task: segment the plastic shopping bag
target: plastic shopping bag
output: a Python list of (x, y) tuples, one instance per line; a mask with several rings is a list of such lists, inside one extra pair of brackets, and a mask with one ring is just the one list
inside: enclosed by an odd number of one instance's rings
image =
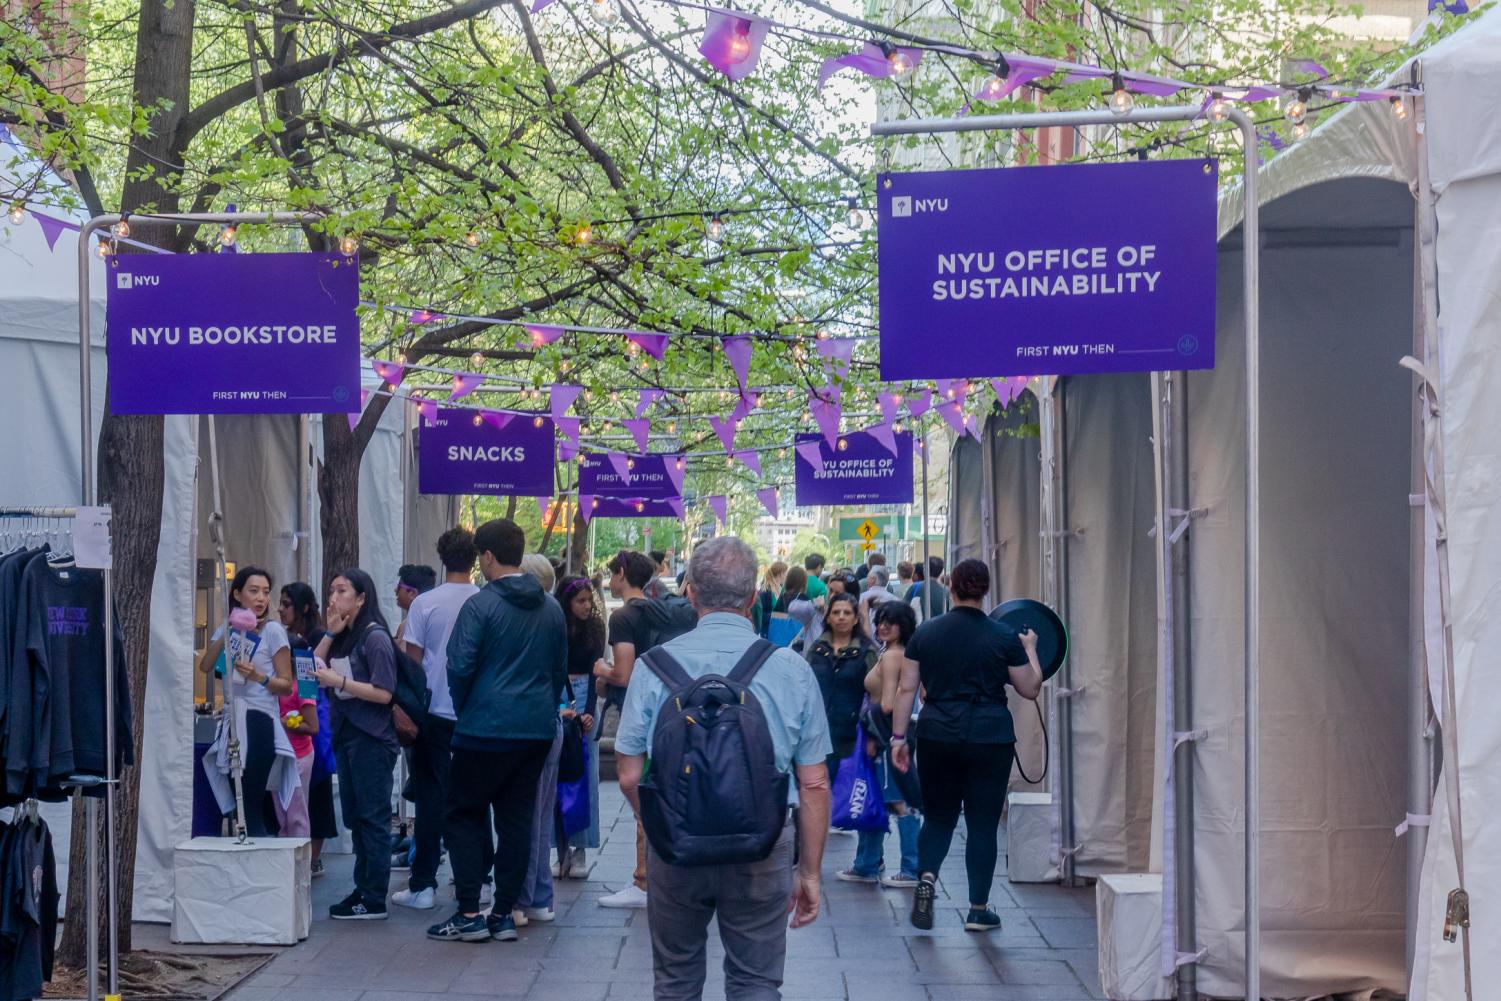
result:
[(850, 755), (841, 762), (836, 773), (832, 793), (831, 826), (844, 830), (865, 831), (883, 831), (887, 829), (887, 817), (881, 784), (873, 760), (866, 754), (866, 739), (863, 726), (858, 729), (854, 749)]

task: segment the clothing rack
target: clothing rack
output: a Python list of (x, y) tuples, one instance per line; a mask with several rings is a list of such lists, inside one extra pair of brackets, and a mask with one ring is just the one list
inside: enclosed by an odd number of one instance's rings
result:
[[(118, 856), (115, 833), (116, 809), (115, 796), (118, 780), (116, 773), (115, 690), (112, 582), (112, 569), (102, 569), (104, 603), (106, 772), (103, 779), (71, 775), (62, 785), (75, 789), (74, 803), (85, 802), (87, 835), (86, 856), (86, 880), (87, 948), (89, 1001), (99, 1001), (98, 963), (99, 959), (98, 916), (99, 867), (98, 850), (98, 799), (81, 795), (85, 789), (102, 785), (105, 791), (105, 845), (107, 881), (108, 990), (112, 997), (118, 997), (118, 930), (116, 924), (118, 905)], [(77, 517), (78, 509), (73, 507), (20, 506), (0, 508), (0, 519), (27, 519), (69, 521)], [(85, 457), (92, 456), (89, 395), (84, 393)], [(92, 499), (93, 479), (89, 472), (90, 461), (85, 458), (85, 499)], [(83, 384), (88, 387), (87, 364), (85, 360)], [(33, 799), (25, 805), (34, 810), (36, 805)]]

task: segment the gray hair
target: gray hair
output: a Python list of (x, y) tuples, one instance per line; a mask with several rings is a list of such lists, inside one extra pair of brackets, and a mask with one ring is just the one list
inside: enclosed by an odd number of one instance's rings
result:
[(521, 561), (519, 568), (523, 573), (529, 574), (538, 580), (544, 591), (551, 593), (555, 585), (555, 572), (550, 560), (541, 554), (531, 553), (524, 556)]
[(686, 581), (691, 586), (693, 604), (701, 611), (721, 609), (743, 610), (749, 606), (756, 591), (757, 556), (748, 545), (736, 538), (722, 537), (706, 541), (694, 549), (687, 568)]
[(890, 573), (886, 566), (882, 565), (875, 565), (870, 568), (869, 576), (874, 582), (875, 586), (884, 587), (888, 584), (890, 577)]

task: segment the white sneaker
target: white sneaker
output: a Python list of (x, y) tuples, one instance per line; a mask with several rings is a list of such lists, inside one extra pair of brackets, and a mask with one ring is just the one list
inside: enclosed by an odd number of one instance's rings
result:
[(483, 910), (492, 906), (494, 898), (494, 889), (492, 883), (482, 883), (479, 895), (479, 907)]
[(529, 924), (529, 920), (525, 911), (519, 908), (515, 908), (511, 913), (513, 922), (517, 928), (525, 927)]
[(647, 906), (648, 895), (646, 891), (639, 888), (633, 883), (612, 894), (602, 897), (599, 902), (600, 906), (608, 908), (641, 909)]
[(424, 910), (435, 908), (435, 891), (431, 888), (427, 888), (420, 891), (413, 891), (409, 889), (402, 889), (391, 893), (389, 900), (393, 904), (414, 909)]
[(530, 907), (523, 909), (518, 909), (517, 913), (521, 914), (521, 920), (517, 920), (518, 926), (531, 922), (546, 923), (555, 921), (555, 912), (553, 908)]
[(577, 848), (569, 850), (568, 868), (564, 878), (576, 880), (583, 880), (588, 878), (588, 870), (585, 849)]

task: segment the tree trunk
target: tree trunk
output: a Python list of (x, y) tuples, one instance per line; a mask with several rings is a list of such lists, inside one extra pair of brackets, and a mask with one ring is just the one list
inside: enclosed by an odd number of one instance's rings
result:
[(587, 576), (589, 569), (586, 565), (588, 553), (588, 540), (589, 530), (588, 523), (580, 516), (578, 507), (575, 503), (573, 528), (570, 540), (572, 553), (571, 562), (574, 572)]
[[(148, 725), (180, 725), (173, 720), (147, 721), (143, 717), (149, 643), (152, 588), (156, 566), (163, 492), (163, 419), (158, 416), (122, 416), (109, 413), (108, 403), (101, 430), (98, 464), (101, 501), (112, 506), (115, 601), (126, 644), (133, 708), (135, 761), (141, 761), (144, 731)], [(180, 209), (175, 180), (181, 171), (182, 152), (177, 141), (178, 126), (188, 107), (195, 4), (190, 0), (146, 0), (141, 4), (134, 67), (134, 93), (137, 104), (160, 108), (151, 119), (149, 131), (133, 141), (127, 156), (121, 209), (131, 211), (148, 205), (163, 213)], [(131, 922), (140, 777), (138, 767), (126, 771), (117, 794), (118, 938), (121, 952), (131, 949)], [(86, 966), (86, 895), (84, 853), (88, 836), (81, 805), (74, 810), (64, 929), (57, 957), (61, 964), (78, 968)], [(172, 229), (142, 226), (133, 236), (178, 251), (181, 234)], [(101, 893), (99, 912), (103, 922), (106, 911)], [(158, 184), (158, 175), (175, 183)], [(101, 875), (107, 869), (101, 852)], [(100, 942), (108, 940), (101, 925)]]
[[(359, 567), (359, 476), (362, 454), (370, 436), (351, 431), (345, 414), (328, 414), (323, 419), (323, 458), (318, 469), (318, 492), (320, 500), (320, 523), (323, 539), (323, 569), (320, 592), (326, 600), (332, 579), (345, 569)], [(372, 398), (370, 410), (381, 410), (381, 398)], [(372, 415), (367, 410), (366, 421)]]

